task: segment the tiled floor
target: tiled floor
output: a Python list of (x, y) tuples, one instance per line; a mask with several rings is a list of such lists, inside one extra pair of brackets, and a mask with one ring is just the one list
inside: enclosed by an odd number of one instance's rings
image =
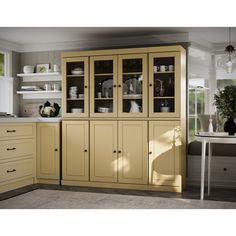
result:
[(57, 209), (136, 209), (213, 209), (236, 209), (236, 189), (212, 189), (212, 193), (210, 197), (206, 196), (204, 201), (199, 200), (200, 190), (198, 187), (189, 187), (182, 193), (159, 192), (153, 191), (144, 191), (132, 190), (114, 189), (92, 188), (48, 185), (34, 185), (2, 194), (0, 194), (0, 209)]

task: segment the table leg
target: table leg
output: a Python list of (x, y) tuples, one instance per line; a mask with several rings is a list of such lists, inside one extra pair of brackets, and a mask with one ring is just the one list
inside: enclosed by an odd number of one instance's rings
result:
[(206, 141), (202, 141), (202, 152), (201, 167), (201, 194), (200, 199), (203, 200), (204, 198), (204, 184), (205, 168), (205, 161), (206, 145)]
[(209, 145), (208, 148), (209, 146), (208, 153), (208, 197), (210, 194), (210, 185), (211, 171), (211, 164), (212, 150), (212, 145), (209, 141)]

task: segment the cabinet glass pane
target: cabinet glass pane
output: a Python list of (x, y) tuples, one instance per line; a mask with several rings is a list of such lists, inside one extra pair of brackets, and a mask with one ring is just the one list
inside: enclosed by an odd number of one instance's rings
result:
[(84, 113), (85, 108), (84, 101), (84, 86), (85, 88), (84, 81), (84, 62), (82, 61), (80, 62), (67, 62), (66, 68), (67, 76), (66, 86), (67, 88), (67, 93), (66, 97), (67, 101), (67, 113)]
[(154, 58), (153, 63), (154, 82), (153, 91), (153, 96), (154, 100), (153, 105), (153, 111), (156, 112), (175, 112), (175, 62), (175, 58), (173, 57), (162, 57), (158, 58)]
[(113, 101), (114, 103), (113, 94), (113, 77), (114, 79), (113, 70), (113, 60), (100, 60), (94, 62), (94, 104), (95, 104), (94, 108), (94, 112), (97, 113), (113, 113)]
[(123, 73), (122, 77), (123, 87), (122, 107), (122, 112), (127, 113), (140, 113), (142, 112), (143, 102), (143, 66), (142, 59), (138, 58), (139, 59), (123, 59), (122, 62), (122, 73)]

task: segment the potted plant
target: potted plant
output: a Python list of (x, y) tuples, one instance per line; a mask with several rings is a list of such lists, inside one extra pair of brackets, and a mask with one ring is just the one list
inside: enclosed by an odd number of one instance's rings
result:
[(236, 116), (236, 86), (230, 85), (232, 86), (227, 86), (222, 90), (218, 90), (218, 93), (214, 95), (215, 103), (217, 110), (218, 108), (219, 113), (222, 117), (227, 119), (227, 120), (224, 125), (224, 131), (229, 133), (229, 135), (234, 135), (236, 132), (236, 125), (234, 121), (234, 119)]

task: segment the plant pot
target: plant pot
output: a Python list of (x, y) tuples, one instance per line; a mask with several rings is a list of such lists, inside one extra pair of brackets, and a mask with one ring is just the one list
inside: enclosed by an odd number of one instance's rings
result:
[(224, 125), (224, 130), (226, 133), (227, 131), (229, 135), (234, 135), (236, 132), (236, 123), (235, 123), (233, 118), (228, 118)]

